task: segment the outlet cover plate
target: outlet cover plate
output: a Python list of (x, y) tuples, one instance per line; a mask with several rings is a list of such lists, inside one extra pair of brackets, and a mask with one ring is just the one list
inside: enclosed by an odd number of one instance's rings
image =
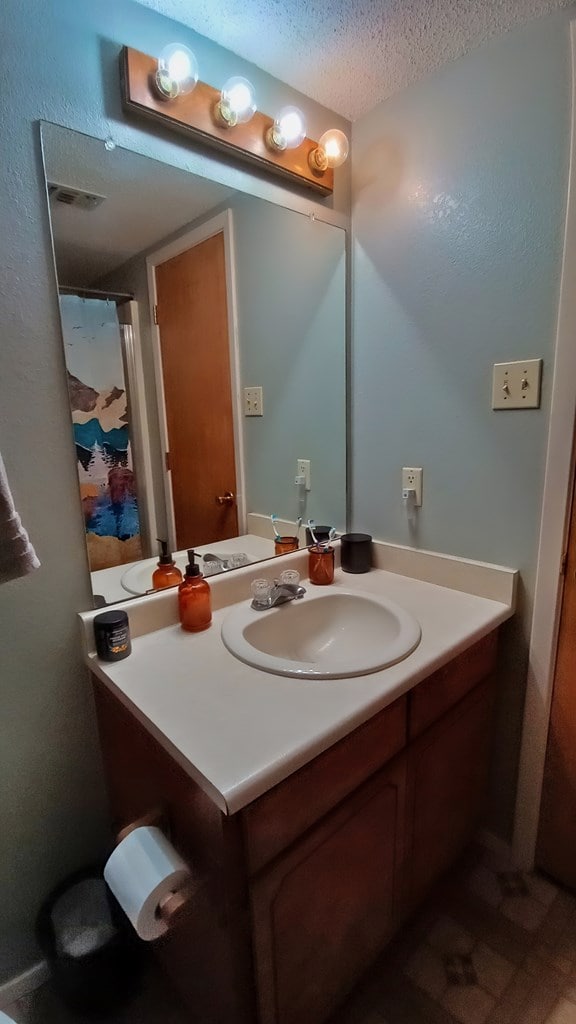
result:
[(418, 507), (422, 506), (422, 487), (423, 471), (421, 467), (402, 467), (402, 491), (412, 488), (415, 492), (415, 505)]
[(304, 459), (297, 459), (297, 476), (303, 476), (305, 479), (305, 491), (311, 491), (311, 467), (310, 460)]
[(492, 409), (515, 409), (540, 408), (540, 403), (542, 359), (532, 359), (528, 360), (494, 364), (493, 370)]

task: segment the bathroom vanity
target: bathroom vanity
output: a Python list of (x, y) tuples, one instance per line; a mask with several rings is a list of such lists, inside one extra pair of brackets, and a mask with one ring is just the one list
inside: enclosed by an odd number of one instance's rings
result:
[[(322, 1024), (332, 1014), (396, 930), (472, 838), (481, 815), (489, 748), (499, 624), (512, 614), (514, 573), (496, 583), (497, 600), (384, 571), (346, 579), (344, 584), (388, 593), (419, 617), (423, 641), (407, 659), (383, 671), (352, 679), (284, 679), (243, 665), (221, 648), (220, 623), (246, 589), (251, 573), (245, 570), (213, 587), (216, 611), (211, 631), (185, 638), (171, 619), (170, 594), (127, 605), (136, 633), (133, 655), (124, 662), (105, 666), (90, 653), (90, 615), (83, 616), (95, 692), (115, 832), (151, 813), (193, 869), (195, 892), (169, 932), (155, 943), (157, 955), (200, 1021), (254, 1024)], [(303, 555), (288, 556), (291, 565), (299, 564)], [(158, 601), (157, 609), (143, 607), (148, 600)]]

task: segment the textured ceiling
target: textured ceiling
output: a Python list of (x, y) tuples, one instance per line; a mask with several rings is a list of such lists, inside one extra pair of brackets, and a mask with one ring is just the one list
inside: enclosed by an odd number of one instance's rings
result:
[(353, 121), (383, 100), (448, 61), (453, 60), (493, 36), (557, 8), (569, 6), (572, 0), (141, 0), (137, 1), (186, 25), (251, 62), (310, 97)]

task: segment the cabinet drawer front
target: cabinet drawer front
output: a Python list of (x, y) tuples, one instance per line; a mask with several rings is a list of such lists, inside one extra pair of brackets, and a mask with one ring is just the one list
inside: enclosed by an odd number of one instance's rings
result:
[(409, 700), (409, 739), (417, 737), (465, 696), (478, 683), (492, 671), (495, 665), (497, 646), (497, 632), (496, 630), (479, 641), (421, 683), (411, 692)]
[(406, 745), (406, 698), (402, 697), (394, 703), (267, 793), (242, 812), (247, 864), (251, 874), (256, 872), (381, 767)]

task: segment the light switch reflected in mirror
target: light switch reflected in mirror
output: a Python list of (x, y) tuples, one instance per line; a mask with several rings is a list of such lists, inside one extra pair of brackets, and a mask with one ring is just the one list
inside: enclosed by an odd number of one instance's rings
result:
[[(207, 575), (275, 555), (270, 514), (277, 514), (284, 533), (293, 533), (298, 515), (346, 529), (346, 383), (345, 234), (342, 229), (117, 147), (108, 151), (102, 141), (45, 122), (42, 135), (73, 428), (93, 590), (97, 603), (123, 600), (150, 589), (158, 552), (157, 537), (167, 539), (181, 569), (189, 547), (213, 557), (200, 564)], [(262, 388), (264, 415), (246, 415), (244, 388)], [(295, 484), (298, 458), (311, 460), (313, 488), (305, 492)]]

